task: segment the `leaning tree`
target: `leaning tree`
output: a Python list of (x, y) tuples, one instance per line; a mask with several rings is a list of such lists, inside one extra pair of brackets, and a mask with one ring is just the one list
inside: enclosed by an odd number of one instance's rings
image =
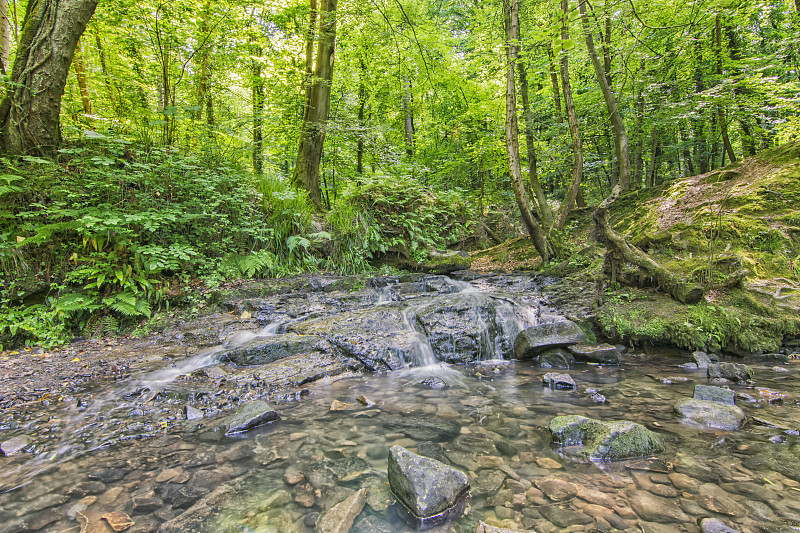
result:
[(96, 8), (99, 0), (30, 0), (27, 7), (10, 81), (9, 89), (0, 107), (0, 125), (2, 129), (2, 146), (8, 153), (46, 155), (54, 153), (60, 142), (60, 115), (61, 101), (76, 46)]

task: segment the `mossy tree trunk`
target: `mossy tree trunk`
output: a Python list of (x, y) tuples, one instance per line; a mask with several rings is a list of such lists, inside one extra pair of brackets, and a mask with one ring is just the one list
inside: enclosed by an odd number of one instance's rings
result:
[(60, 123), (61, 100), (77, 44), (96, 8), (98, 0), (32, 0), (28, 3), (9, 85), (11, 89), (0, 107), (0, 125), (2, 125), (3, 147), (9, 153), (22, 154), (53, 155), (61, 142)]

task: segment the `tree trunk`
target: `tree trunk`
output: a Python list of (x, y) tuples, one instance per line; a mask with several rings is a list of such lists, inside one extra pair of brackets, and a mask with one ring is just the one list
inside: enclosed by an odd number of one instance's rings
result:
[(319, 180), (319, 171), (330, 107), (330, 95), (334, 61), (337, 0), (320, 0), (319, 35), (314, 79), (306, 105), (306, 117), (302, 126), (300, 144), (293, 179), (294, 184), (302, 185), (308, 192), (310, 199), (319, 209), (323, 209)]
[(262, 50), (260, 46), (254, 45), (253, 50), (251, 90), (251, 97), (253, 114), (252, 137), (253, 142), (252, 155), (252, 161), (254, 173), (260, 177), (263, 173), (263, 135), (262, 131), (264, 100), (264, 80), (262, 76), (262, 71), (260, 59)]
[(3, 146), (9, 153), (46, 155), (55, 153), (60, 143), (60, 116), (61, 100), (77, 43), (96, 8), (97, 0), (31, 0), (28, 4), (10, 82), (10, 88), (0, 109), (0, 124), (2, 124)]
[(101, 64), (101, 68), (103, 75), (104, 81), (108, 94), (110, 103), (116, 115), (117, 112), (116, 97), (116, 91), (111, 74), (108, 68), (104, 49), (100, 35), (96, 28), (93, 28), (93, 32), (97, 49)]
[(534, 128), (535, 128), (533, 116), (529, 103), (527, 75), (524, 63), (520, 61), (517, 65), (519, 73), (520, 87), (525, 125), (525, 131), (526, 143), (529, 167), (529, 181), (537, 202), (541, 216), (542, 223), (545, 228), (551, 228), (553, 221), (553, 214), (538, 178), (537, 167), (537, 157), (534, 142)]
[[(79, 38), (75, 51), (73, 62), (74, 68), (81, 97), (82, 106), (87, 119), (91, 122), (92, 106), (88, 84), (88, 79), (82, 46)], [(0, 0), (1, 4), (4, 0)]]
[[(568, 63), (568, 55), (566, 50), (561, 50), (560, 55), (560, 66), (564, 99), (573, 147), (574, 164), (572, 178), (564, 199), (558, 211), (556, 225), (558, 229), (564, 229), (569, 214), (573, 208), (577, 194), (578, 194), (583, 176), (583, 151), (581, 138), (571, 90)], [(561, 26), (562, 43), (569, 40), (568, 19), (568, 0), (561, 0), (562, 11)]]
[(634, 185), (639, 188), (643, 186), (643, 164), (644, 130), (643, 126), (644, 106), (643, 84), (639, 84), (636, 108), (637, 112), (636, 129), (636, 141), (635, 168), (633, 178)]
[(538, 223), (530, 212), (529, 201), (522, 179), (519, 154), (515, 80), (515, 65), (517, 60), (519, 33), (519, 0), (504, 0), (505, 22), (507, 39), (506, 48), (507, 59), (506, 82), (506, 112), (505, 131), (507, 156), (513, 191), (524, 222), (535, 247), (542, 259), (542, 263), (548, 263), (550, 255), (550, 247), (545, 235)]
[(359, 62), (360, 67), (359, 86), (359, 103), (358, 124), (359, 128), (357, 144), (357, 166), (356, 171), (359, 176), (363, 175), (364, 136), (365, 134), (365, 109), (368, 96), (367, 95), (365, 80), (366, 72), (366, 66), (362, 58)]
[(306, 71), (306, 76), (304, 81), (305, 91), (305, 97), (303, 113), (303, 119), (307, 121), (310, 105), (312, 88), (314, 84), (313, 78), (315, 69), (314, 60), (314, 52), (317, 36), (316, 26), (318, 14), (317, 0), (310, 0), (309, 26), (306, 38), (305, 63)]
[(407, 74), (404, 78), (404, 96), (403, 100), (404, 116), (404, 129), (405, 135), (406, 153), (410, 156), (414, 154), (414, 129), (412, 109), (412, 103), (411, 82)]
[[(735, 163), (737, 161), (728, 133), (726, 110), (724, 104), (718, 104), (717, 111), (720, 123), (720, 129), (723, 142), (723, 147), (729, 158), (731, 163)], [(717, 74), (721, 78), (723, 74), (722, 41), (721, 14), (717, 14), (715, 20), (716, 45), (717, 65)]]
[(560, 94), (560, 86), (554, 60), (554, 55), (552, 46), (548, 46), (547, 48), (550, 76), (553, 91), (556, 119), (559, 124), (563, 123), (563, 117)]
[[(595, 47), (586, 10), (586, 0), (579, 0), (579, 9), (584, 29), (586, 44), (609, 114), (614, 138), (615, 151), (618, 164), (618, 182), (624, 190), (629, 190), (631, 179), (628, 136), (612, 90), (609, 84), (610, 77), (602, 64)], [(610, 26), (608, 31), (610, 35)]]
[(7, 0), (0, 0), (0, 74), (8, 75), (9, 66), (10, 40), (10, 29), (8, 9), (8, 4)]
[(209, 85), (210, 72), (209, 63), (209, 52), (207, 47), (202, 44), (208, 37), (211, 12), (211, 6), (209, 1), (205, 1), (200, 12), (198, 31), (196, 38), (196, 45), (198, 49), (196, 57), (197, 71), (195, 101), (196, 111), (192, 112), (192, 115), (195, 120), (201, 120), (204, 106), (206, 102)]
[(647, 187), (652, 187), (656, 185), (660, 155), (660, 142), (658, 126), (654, 125), (652, 130), (651, 139), (651, 163), (647, 180)]

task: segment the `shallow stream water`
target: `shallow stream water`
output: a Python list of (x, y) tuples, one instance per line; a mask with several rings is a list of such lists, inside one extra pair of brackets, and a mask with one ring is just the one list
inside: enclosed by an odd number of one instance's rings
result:
[[(160, 395), (144, 398), (151, 390), (108, 406), (109, 398), (120, 391), (119, 385), (93, 392), (97, 407), (90, 401), (66, 413), (55, 409), (36, 418), (40, 424), (49, 420), (55, 430), (49, 450), (33, 462), (28, 453), (0, 459), (0, 479), (7, 492), (0, 494), (0, 532), (43, 531), (111, 531), (99, 517), (114, 510), (127, 513), (136, 524), (126, 531), (313, 532), (316, 517), (360, 488), (368, 487), (368, 499), (351, 532), (411, 532), (397, 515), (386, 479), (388, 448), (398, 444), (467, 472), (471, 483), (471, 502), (464, 516), (437, 530), (473, 533), (479, 521), (538, 532), (595, 531), (699, 532), (699, 519), (714, 516), (739, 531), (800, 531), (800, 360), (781, 365), (754, 363), (755, 383), (729, 386), (742, 395), (736, 400), (750, 418), (742, 431), (713, 431), (676, 419), (672, 407), (678, 399), (692, 396), (694, 385), (708, 383), (703, 370), (682, 370), (689, 354), (676, 351), (627, 352), (620, 366), (580, 365), (569, 371), (579, 386), (576, 390), (552, 390), (541, 385), (546, 370), (527, 362), (492, 360), (470, 365), (436, 364), (373, 375), (346, 375), (308, 385), (307, 393), (272, 402), (282, 419), (242, 435), (227, 438), (216, 427), (224, 414), (136, 433), (137, 420), (149, 409), (169, 410), (171, 398), (180, 403), (195, 400), (192, 382), (152, 373), (142, 379), (159, 379)], [(576, 414), (603, 420), (632, 420), (664, 436), (668, 452), (653, 458), (612, 463), (582, 462), (550, 444), (546, 428), (553, 416)], [(104, 441), (102, 434), (112, 422), (122, 420), (128, 429), (125, 437)], [(419, 384), (430, 376), (446, 382), (445, 388), (428, 388)], [(592, 401), (595, 390), (607, 397), (607, 404)], [(335, 400), (347, 404), (343, 410), (330, 410)], [(376, 405), (368, 407), (356, 400), (361, 396)]]

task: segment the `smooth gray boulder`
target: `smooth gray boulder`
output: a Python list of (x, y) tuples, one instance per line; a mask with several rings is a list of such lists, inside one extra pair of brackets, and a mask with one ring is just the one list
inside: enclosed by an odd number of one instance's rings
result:
[(694, 391), (694, 399), (701, 400), (711, 401), (723, 404), (731, 405), (735, 405), (735, 391), (727, 388), (707, 385), (696, 385)]
[(722, 378), (734, 381), (748, 381), (753, 379), (754, 373), (751, 367), (744, 364), (730, 363), (724, 362), (722, 363), (715, 363), (708, 366), (707, 375), (710, 378)]
[(689, 398), (685, 398), (677, 401), (674, 406), (674, 410), (678, 417), (689, 419), (709, 428), (724, 430), (735, 430), (741, 428), (745, 421), (746, 417), (744, 412), (738, 407), (734, 405), (729, 405), (712, 401)]
[(545, 351), (538, 358), (539, 366), (543, 368), (564, 369), (570, 369), (575, 367), (575, 359), (572, 354), (561, 348), (556, 348)]
[(415, 454), (400, 446), (395, 445), (390, 449), (388, 461), (388, 477), (391, 491), (411, 518), (414, 526), (429, 525), (443, 522), (458, 513), (459, 505), (471, 488), (467, 475), (436, 460)]
[(522, 360), (531, 359), (550, 348), (563, 347), (573, 344), (586, 343), (585, 335), (578, 325), (571, 321), (564, 319), (557, 321), (537, 324), (524, 330), (517, 335), (514, 344), (514, 353), (516, 358)]
[(226, 436), (232, 435), (248, 431), (279, 419), (278, 413), (269, 406), (266, 401), (258, 400), (254, 400), (241, 408), (235, 413), (227, 418), (222, 425), (225, 431)]
[(297, 354), (317, 351), (317, 347), (322, 338), (317, 336), (309, 335), (300, 335), (293, 333), (287, 333), (259, 338), (247, 344), (232, 349), (224, 355), (224, 359), (239, 366), (247, 366), (264, 365)]
[(543, 385), (555, 389), (567, 390), (576, 388), (576, 383), (570, 374), (550, 372), (543, 376)]
[(579, 361), (591, 362), (605, 364), (619, 364), (620, 360), (620, 353), (617, 347), (606, 343), (602, 343), (597, 345), (585, 344), (582, 343), (569, 346), (568, 349), (574, 356)]
[(579, 446), (578, 454), (593, 460), (620, 460), (647, 456), (663, 452), (666, 448), (661, 436), (638, 424), (628, 421), (615, 421), (605, 422), (576, 415), (554, 417), (548, 426), (552, 442), (564, 447)]
[(701, 369), (706, 369), (712, 364), (712, 360), (707, 353), (700, 351), (696, 351), (691, 354), (692, 361), (697, 364), (697, 367)]

